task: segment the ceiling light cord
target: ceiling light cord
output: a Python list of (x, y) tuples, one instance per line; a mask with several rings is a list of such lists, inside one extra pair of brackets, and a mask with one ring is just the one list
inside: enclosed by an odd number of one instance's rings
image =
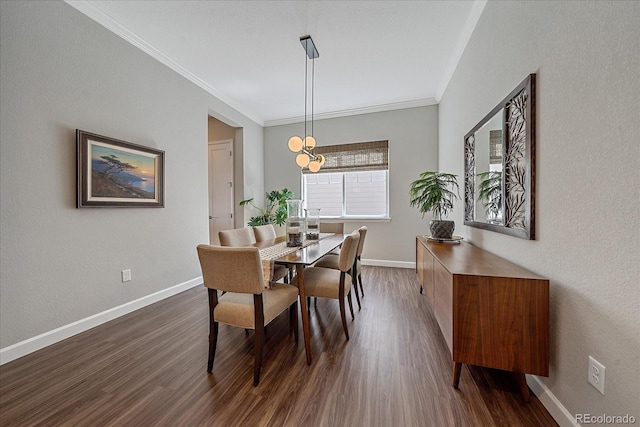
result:
[(314, 97), (315, 87), (315, 59), (316, 58), (312, 59), (312, 76), (311, 83), (312, 81), (311, 90), (311, 135), (313, 138), (314, 134), (314, 101), (315, 95)]
[[(307, 95), (308, 89), (308, 59), (305, 54), (305, 92), (304, 99), (305, 97), (304, 116), (304, 133), (302, 138), (303, 140), (303, 145), (306, 150), (307, 123), (307, 111), (308, 99)], [(308, 48), (308, 40), (305, 40), (305, 52)]]
[[(310, 172), (317, 173), (325, 162), (324, 156), (320, 154), (316, 155), (314, 151), (316, 144), (314, 136), (314, 106), (315, 84), (315, 60), (319, 55), (311, 36), (307, 35), (299, 38), (305, 51), (305, 60), (304, 119), (304, 133), (302, 138), (295, 135), (289, 138), (287, 145), (292, 152), (297, 153), (296, 160), (296, 164), (303, 169), (308, 167)], [(311, 81), (309, 83), (309, 60), (312, 60)], [(311, 112), (311, 124), (309, 128), (307, 122), (310, 108)], [(311, 98), (309, 107), (309, 93)], [(308, 87), (311, 82), (311, 88)], [(310, 128), (310, 133), (307, 132)]]

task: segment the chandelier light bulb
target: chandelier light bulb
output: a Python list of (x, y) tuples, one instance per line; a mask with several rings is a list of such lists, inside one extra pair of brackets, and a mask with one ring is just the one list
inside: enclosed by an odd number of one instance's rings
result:
[(310, 162), (310, 157), (305, 153), (301, 153), (296, 156), (296, 162), (298, 166), (302, 167), (302, 168), (307, 166)]
[(294, 136), (289, 139), (288, 144), (289, 149), (293, 152), (299, 152), (303, 147), (303, 142), (301, 138), (297, 136)]
[(314, 137), (312, 136), (306, 136), (304, 140), (304, 144), (307, 149), (312, 149), (315, 147), (316, 143), (316, 141)]
[(317, 157), (317, 161), (319, 162), (320, 166), (323, 166), (325, 163), (325, 156), (321, 155), (323, 154), (319, 154), (315, 157)]
[(311, 172), (315, 173), (319, 171), (321, 167), (319, 161), (315, 160), (309, 163), (308, 167)]

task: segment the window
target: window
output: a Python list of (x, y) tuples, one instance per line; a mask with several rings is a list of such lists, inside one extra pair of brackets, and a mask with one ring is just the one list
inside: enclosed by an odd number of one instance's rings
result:
[(320, 217), (378, 217), (383, 218), (388, 216), (388, 141), (383, 141), (370, 142), (318, 147), (314, 150), (316, 154), (323, 154), (326, 160), (320, 172), (314, 174), (307, 170), (303, 170), (303, 196), (306, 201), (306, 206), (310, 208), (321, 208)]

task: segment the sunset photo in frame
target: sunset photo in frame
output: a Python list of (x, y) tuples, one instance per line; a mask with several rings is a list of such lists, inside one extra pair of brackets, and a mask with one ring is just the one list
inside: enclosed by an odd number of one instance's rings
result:
[(78, 129), (76, 133), (77, 153), (77, 207), (164, 207), (164, 151), (154, 149), (86, 132)]

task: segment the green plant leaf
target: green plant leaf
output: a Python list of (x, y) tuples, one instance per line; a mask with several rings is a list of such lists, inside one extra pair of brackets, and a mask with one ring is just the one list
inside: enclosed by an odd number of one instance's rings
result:
[(286, 188), (279, 190), (273, 190), (265, 193), (265, 208), (260, 208), (253, 203), (253, 198), (244, 200), (240, 202), (240, 206), (250, 205), (258, 211), (259, 211), (259, 215), (251, 217), (247, 224), (250, 226), (257, 226), (271, 224), (283, 225), (285, 223), (287, 216), (287, 207), (286, 200), (291, 199), (296, 195), (294, 193)]
[(410, 206), (417, 207), (423, 215), (427, 212), (431, 211), (436, 218), (440, 220), (447, 215), (453, 208), (453, 201), (459, 198), (459, 187), (457, 181), (457, 175), (451, 174), (428, 171), (420, 174), (419, 178), (411, 183), (409, 192), (410, 198)]

